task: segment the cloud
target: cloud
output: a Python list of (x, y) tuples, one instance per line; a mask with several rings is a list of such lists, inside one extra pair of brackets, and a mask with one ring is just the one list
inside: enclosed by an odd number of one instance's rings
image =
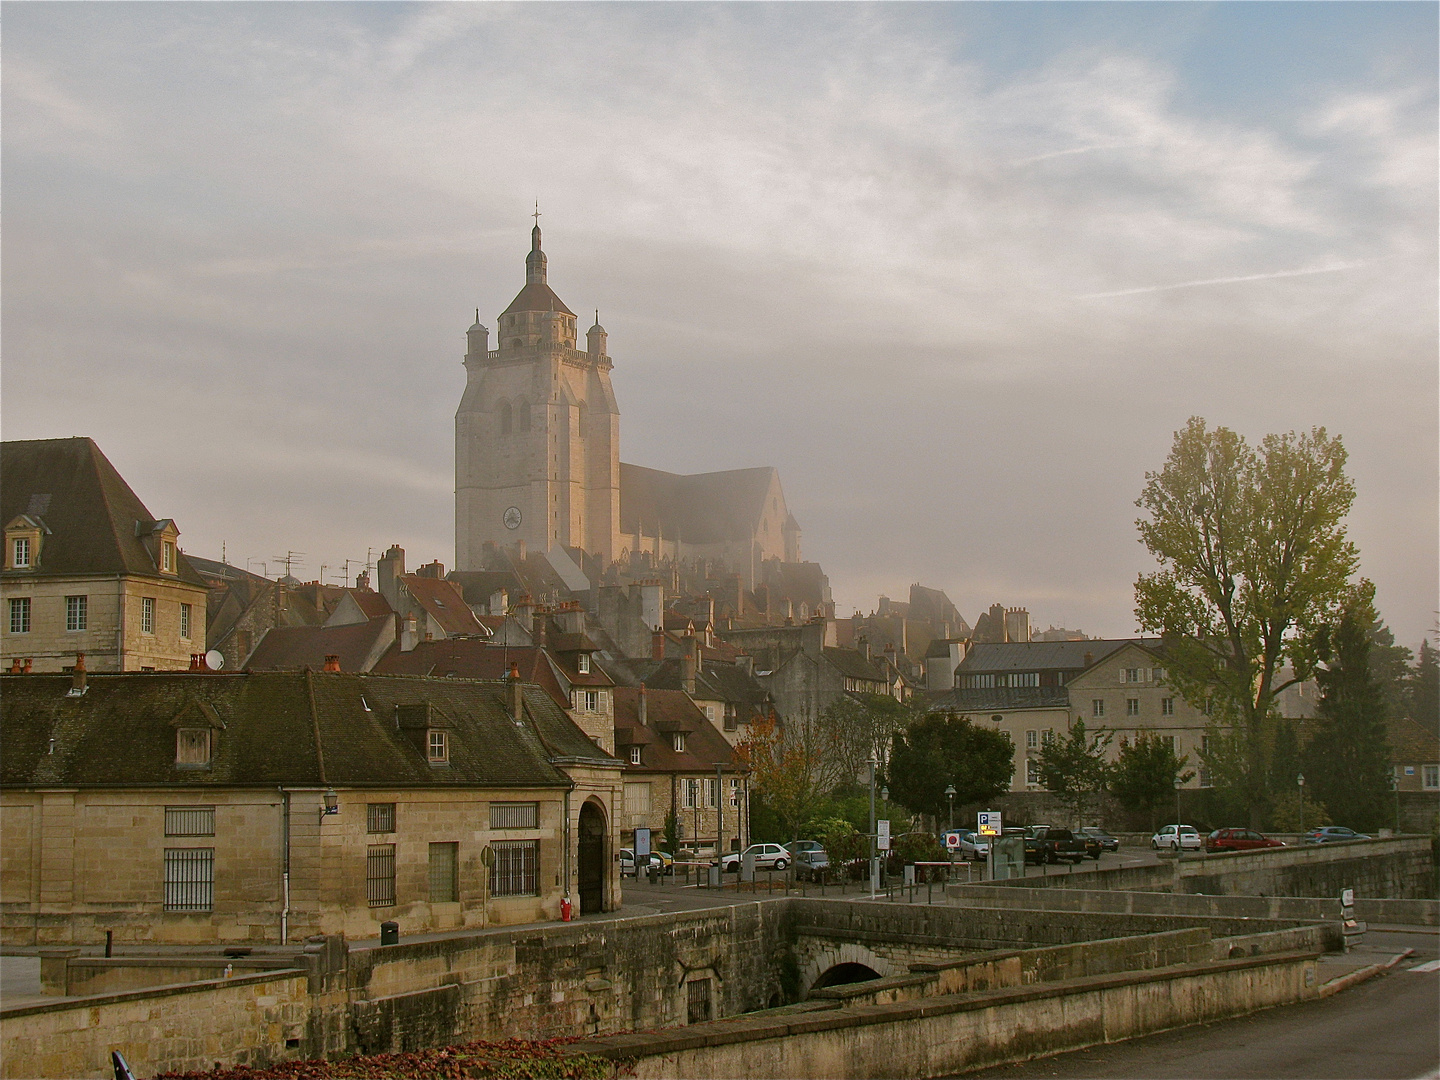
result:
[[(448, 482), (464, 332), (477, 305), (488, 322), (519, 288), (532, 201), (540, 199), (553, 284), (575, 311), (600, 307), (614, 353), (626, 459), (682, 471), (773, 463), (842, 604), (866, 606), (916, 580), (947, 589), (964, 610), (1030, 602), (1037, 621), (1128, 633), (1128, 588), (1141, 566), (1130, 501), (1191, 412), (1258, 434), (1321, 423), (1344, 434), (1374, 493), (1357, 523), (1386, 614), (1408, 642), (1429, 617), (1412, 599), (1435, 594), (1435, 536), (1415, 536), (1413, 507), (1436, 508), (1434, 439), (1435, 429), (1434, 71), (1392, 72), (1383, 80), (1284, 89), (1316, 104), (1299, 118), (1202, 99), (1194, 72), (1142, 48), (1056, 48), (1020, 66), (975, 47), (966, 6), (574, 5), (24, 5), (8, 8), (5, 50), (4, 416), (7, 438), (94, 432), (157, 512), (180, 518), (190, 550), (270, 556), (278, 545), (306, 549), (314, 566), (400, 539), (424, 558), (447, 556), (452, 542)], [(1283, 288), (1205, 288), (1286, 278)], [(1144, 304), (1076, 303), (1144, 293)]]

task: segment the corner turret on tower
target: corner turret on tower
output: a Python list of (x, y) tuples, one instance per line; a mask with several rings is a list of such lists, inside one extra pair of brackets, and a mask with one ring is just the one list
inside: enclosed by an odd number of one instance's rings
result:
[(476, 309), (476, 322), (467, 330), (467, 358), (484, 359), (488, 354), (488, 328), (481, 324), (479, 317), (479, 310)]
[(595, 314), (595, 323), (587, 332), (587, 354), (593, 358), (598, 358), (606, 355), (608, 335), (604, 328), (598, 322), (598, 308)]

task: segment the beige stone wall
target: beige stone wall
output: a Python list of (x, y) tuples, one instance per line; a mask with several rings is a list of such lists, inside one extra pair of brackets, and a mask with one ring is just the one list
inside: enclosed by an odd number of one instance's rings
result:
[[(740, 778), (740, 785), (732, 791), (731, 781), (738, 778), (727, 772), (723, 778), (723, 818), (707, 798), (706, 781), (715, 782), (714, 772), (681, 775), (675, 779), (673, 805), (680, 824), (680, 848), (693, 850), (697, 834), (703, 851), (712, 854), (716, 836), (717, 822), (723, 825), (723, 851), (733, 850), (737, 835), (748, 835), (748, 824), (745, 820), (746, 788), (744, 778)], [(623, 800), (618, 804), (622, 809), (622, 842), (625, 847), (633, 846), (636, 826), (652, 829), (652, 848), (663, 848), (666, 819), (672, 808), (671, 774), (626, 773), (626, 784), (643, 784), (649, 787), (648, 812), (632, 812)], [(700, 807), (686, 806), (686, 783), (689, 779), (699, 782)], [(732, 797), (738, 801), (738, 806), (731, 805)]]
[[(310, 1003), (305, 976), (279, 973), (247, 976), (164, 991), (143, 990), (88, 999), (7, 1010), (0, 1021), (0, 1076), (7, 1078), (38, 1077), (102, 1078), (111, 1076), (110, 1051), (119, 1050), (137, 1076), (149, 1076), (160, 1070), (207, 1070), (217, 1061), (256, 1066), (304, 1056)], [(287, 1048), (287, 1040), (298, 1044)]]
[[(171, 578), (36, 577), (32, 579), (7, 578), (0, 590), (0, 661), (7, 671), (13, 658), (31, 658), (34, 672), (57, 672), (74, 664), (76, 652), (85, 652), (87, 669), (98, 673), (122, 670), (117, 660), (117, 641), (123, 644), (123, 671), (188, 669), (192, 653), (205, 652), (206, 589)], [(11, 634), (8, 611), (9, 597), (31, 597), (31, 631), (23, 634)], [(87, 628), (81, 632), (66, 630), (66, 596), (87, 596)], [(155, 633), (141, 633), (141, 610), (144, 597), (155, 599)], [(191, 637), (180, 638), (180, 604), (191, 604)]]
[[(278, 943), (284, 894), (284, 801), (279, 790), (229, 790), (4, 792), (0, 878), (4, 944), (94, 944), (110, 929), (118, 942)], [(559, 918), (564, 886), (564, 796), (560, 790), (449, 791), (338, 790), (339, 813), (320, 821), (321, 790), (291, 792), (288, 940), (294, 944), (315, 933), (343, 933), (351, 939), (377, 938), (381, 921), (396, 920), (406, 934)], [(166, 912), (164, 908), (165, 848), (213, 848), (214, 856), (213, 907), (209, 913)], [(535, 840), (539, 846), (538, 896), (493, 897), (482, 853), (486, 845), (503, 840)], [(610, 827), (607, 908), (619, 906), (618, 862), (619, 824), (613, 810), (620, 798), (618, 770), (578, 770), (571, 802), (572, 879), (580, 804), (592, 796), (603, 806)], [(371, 907), (367, 895), (367, 848), (381, 843), (395, 846), (395, 904)], [(456, 843), (458, 902), (430, 902), (429, 844)], [(166, 806), (215, 806), (215, 837), (165, 837), (164, 812)], [(538, 829), (491, 830), (490, 802), (539, 802)], [(396, 803), (395, 832), (367, 833), (367, 803)]]

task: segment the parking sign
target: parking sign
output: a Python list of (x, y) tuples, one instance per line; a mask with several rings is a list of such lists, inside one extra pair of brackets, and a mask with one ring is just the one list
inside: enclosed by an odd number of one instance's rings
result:
[(999, 836), (1002, 832), (1002, 812), (986, 811), (977, 813), (977, 832), (983, 836)]

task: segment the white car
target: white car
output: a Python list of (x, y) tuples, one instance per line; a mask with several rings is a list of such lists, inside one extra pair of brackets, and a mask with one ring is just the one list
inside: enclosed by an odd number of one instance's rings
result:
[(790, 865), (791, 857), (789, 852), (779, 844), (752, 844), (744, 853), (726, 855), (722, 861), (722, 870), (727, 873), (738, 872), (742, 867), (745, 854), (754, 854), (754, 865), (757, 870), (769, 869), (784, 870)]
[(1198, 850), (1202, 847), (1202, 840), (1198, 832), (1192, 825), (1168, 825), (1152, 836), (1152, 847), (1156, 850), (1168, 849), (1172, 851), (1189, 849)]
[(959, 858), (970, 861), (984, 860), (988, 858), (990, 846), (989, 839), (973, 831), (967, 830), (960, 830), (960, 841), (957, 851)]

